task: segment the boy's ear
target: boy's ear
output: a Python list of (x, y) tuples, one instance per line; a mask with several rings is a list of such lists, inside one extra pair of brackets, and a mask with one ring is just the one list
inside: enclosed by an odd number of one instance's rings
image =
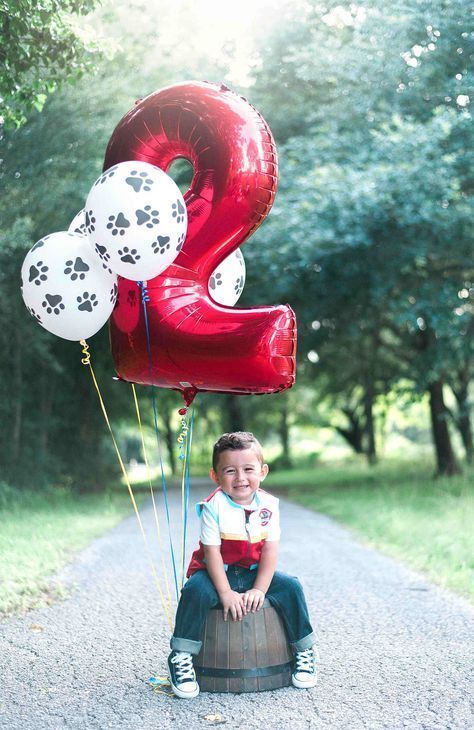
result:
[(211, 479), (218, 485), (219, 485), (219, 480), (217, 474), (213, 468), (211, 468), (209, 474)]
[(266, 477), (269, 471), (269, 467), (268, 464), (263, 464), (262, 467), (262, 481)]

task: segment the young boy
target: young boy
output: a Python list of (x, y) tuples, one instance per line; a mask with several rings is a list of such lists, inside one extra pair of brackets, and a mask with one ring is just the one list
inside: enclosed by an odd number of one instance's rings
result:
[(268, 465), (264, 463), (261, 446), (254, 436), (247, 432), (235, 432), (222, 435), (214, 445), (211, 479), (219, 486), (208, 498), (197, 505), (201, 521), (200, 546), (193, 554), (187, 573), (188, 580), (183, 588), (177, 611), (174, 632), (170, 643), (172, 651), (168, 659), (171, 684), (174, 694), (182, 698), (194, 698), (200, 693), (191, 657), (200, 651), (202, 630), (209, 609), (221, 602), (225, 621), (230, 613), (233, 620), (240, 620), (250, 611), (255, 612), (261, 608), (266, 596), (282, 618), (295, 658), (292, 682), (296, 688), (309, 688), (315, 686), (317, 679), (317, 652), (313, 645), (315, 641), (302, 588), (298, 580), (276, 570), (280, 532), (278, 499), (259, 488), (268, 472)]

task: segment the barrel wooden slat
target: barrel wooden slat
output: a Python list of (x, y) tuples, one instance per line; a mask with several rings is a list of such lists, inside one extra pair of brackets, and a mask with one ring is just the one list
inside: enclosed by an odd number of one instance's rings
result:
[[(230, 631), (230, 621), (225, 622), (221, 619), (222, 610), (220, 611), (214, 611), (214, 618), (216, 625), (216, 630), (215, 634), (216, 638), (215, 667), (229, 667), (229, 661)], [(229, 692), (229, 680), (226, 678), (214, 678), (214, 687), (216, 692)]]
[[(269, 638), (266, 630), (265, 621), (265, 612), (261, 610), (254, 615), (255, 637), (257, 666), (268, 666), (270, 661), (270, 654), (267, 642)], [(272, 677), (259, 677), (257, 681), (259, 691), (264, 690), (271, 689), (272, 681)]]
[[(228, 620), (229, 628), (229, 662), (227, 666), (232, 669), (238, 669), (242, 666), (244, 649), (242, 626), (242, 622), (238, 621), (234, 622), (229, 614)], [(228, 692), (241, 692), (241, 680), (238, 678), (228, 678)]]
[[(217, 617), (214, 613), (210, 612), (204, 628), (204, 635), (202, 651), (203, 653), (202, 661), (205, 666), (216, 666), (216, 652), (217, 644), (216, 640), (217, 622)], [(208, 685), (207, 689), (211, 692), (215, 691), (215, 679), (210, 677), (207, 679)]]
[(273, 689), (291, 684), (291, 664), (292, 656), (282, 621), (266, 599), (263, 609), (255, 613), (250, 613), (240, 621), (234, 621), (230, 618), (224, 623), (222, 608), (215, 608), (209, 612), (203, 634), (203, 646), (195, 662), (198, 679), (202, 691), (215, 692), (252, 692)]
[[(258, 666), (255, 639), (255, 617), (252, 613), (243, 618), (242, 623), (243, 650), (242, 669), (252, 669)], [(251, 692), (258, 691), (258, 678), (250, 677), (245, 677), (242, 681), (242, 691), (247, 692)]]

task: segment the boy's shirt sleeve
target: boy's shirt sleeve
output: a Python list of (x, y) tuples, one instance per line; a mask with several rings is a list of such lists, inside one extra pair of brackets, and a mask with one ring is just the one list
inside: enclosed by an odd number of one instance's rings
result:
[(221, 541), (220, 532), (217, 515), (213, 509), (205, 503), (202, 506), (200, 518), (201, 529), (200, 532), (200, 540), (203, 545), (212, 545), (221, 546)]
[(275, 501), (273, 506), (271, 519), (268, 526), (267, 530), (267, 534), (266, 541), (276, 541), (280, 540), (281, 532), (280, 526), (279, 505), (279, 500), (275, 498)]

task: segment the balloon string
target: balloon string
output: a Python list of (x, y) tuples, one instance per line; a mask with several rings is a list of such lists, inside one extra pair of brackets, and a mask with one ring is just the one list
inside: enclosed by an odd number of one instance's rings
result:
[(195, 412), (193, 407), (189, 428), (186, 429), (186, 442), (183, 461), (182, 484), (182, 514), (183, 518), (182, 541), (181, 568), (181, 588), (183, 587), (185, 578), (185, 561), (186, 547), (187, 525), (190, 491), (190, 458), (192, 443), (194, 419)]
[(170, 623), (171, 621), (171, 616), (170, 618), (172, 602), (169, 585), (168, 574), (165, 561), (158, 514), (154, 492), (152, 484), (151, 473), (145, 443), (140, 411), (135, 385), (131, 384), (140, 433), (142, 446), (143, 455), (145, 461), (153, 508), (158, 541), (159, 545), (162, 568), (166, 589), (169, 615), (168, 616)]
[(153, 577), (161, 599), (171, 630), (173, 630), (172, 623), (166, 605), (157, 572), (155, 567), (138, 508), (128, 475), (117, 444), (110, 422), (100, 390), (91, 362), (91, 357), (89, 351), (89, 347), (85, 340), (79, 340), (83, 348), (82, 352), (84, 356), (80, 361), (86, 366), (88, 366), (99, 400), (102, 411), (111, 436), (114, 447), (131, 500), (143, 539)]
[[(171, 525), (167, 492), (166, 481), (164, 473), (160, 435), (158, 425), (156, 402), (154, 390), (152, 386), (152, 401), (154, 417), (154, 424), (160, 465), (162, 486), (168, 527), (169, 541), (172, 563), (175, 587), (176, 595), (176, 599), (179, 600), (178, 582), (175, 557), (171, 533)], [(149, 328), (147, 309), (147, 302), (149, 299), (145, 282), (141, 281), (137, 282), (141, 289), (147, 344), (150, 374), (153, 375), (153, 366)]]

